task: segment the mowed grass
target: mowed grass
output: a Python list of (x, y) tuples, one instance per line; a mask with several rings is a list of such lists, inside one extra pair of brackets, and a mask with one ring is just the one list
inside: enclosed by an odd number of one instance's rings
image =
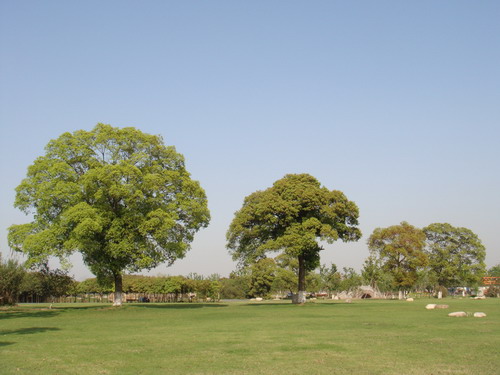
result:
[[(425, 310), (425, 305), (437, 301), (425, 299), (413, 302), (387, 301), (319, 302), (298, 306), (285, 302), (270, 302), (183, 304), (128, 304), (121, 308), (98, 304), (60, 304), (48, 309), (48, 305), (28, 305), (0, 310), (0, 374), (475, 374), (500, 374), (500, 300), (447, 299), (442, 302), (451, 305), (447, 310)], [(487, 318), (451, 318), (446, 315), (451, 311), (486, 312)]]

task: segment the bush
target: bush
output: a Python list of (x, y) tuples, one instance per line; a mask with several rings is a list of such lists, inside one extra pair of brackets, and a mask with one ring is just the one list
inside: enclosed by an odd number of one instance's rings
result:
[(494, 297), (492, 298), (499, 297), (500, 295), (500, 287), (498, 286), (491, 286), (486, 290), (485, 295), (487, 297)]

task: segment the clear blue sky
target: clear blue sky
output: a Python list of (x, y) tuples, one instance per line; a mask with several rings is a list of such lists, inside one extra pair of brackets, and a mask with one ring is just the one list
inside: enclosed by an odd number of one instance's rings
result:
[[(467, 227), (478, 234), (487, 248), (487, 266), (500, 263), (500, 10), (499, 1), (313, 1), (81, 1), (5, 1), (0, 1), (0, 251), (7, 256), (6, 227), (30, 220), (13, 207), (14, 190), (49, 140), (68, 130), (91, 129), (98, 121), (121, 127), (134, 126), (147, 133), (162, 134), (166, 144), (173, 145), (186, 157), (188, 169), (207, 191), (212, 217), (211, 226), (199, 232), (188, 256), (171, 267), (154, 270), (153, 274), (219, 273), (226, 276), (235, 266), (225, 248), (225, 233), (235, 211), (239, 209), (246, 194), (267, 187), (287, 173), (311, 173), (330, 189), (339, 189), (358, 204), (363, 237), (358, 243), (330, 245), (322, 254), (322, 262), (360, 269), (368, 253), (365, 241), (374, 229), (406, 221), (421, 227), (437, 221)], [(91, 276), (77, 259), (72, 272), (78, 279)]]

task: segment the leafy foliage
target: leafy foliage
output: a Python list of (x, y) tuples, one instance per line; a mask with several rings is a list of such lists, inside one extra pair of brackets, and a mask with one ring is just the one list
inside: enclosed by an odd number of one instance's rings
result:
[(0, 255), (0, 305), (13, 305), (17, 303), (19, 295), (21, 291), (21, 286), (26, 274), (25, 267), (13, 259), (8, 259), (7, 261), (3, 261)]
[(362, 277), (352, 268), (348, 267), (344, 267), (343, 270), (341, 281), (339, 287), (340, 290), (347, 291), (353, 290), (362, 285), (363, 281)]
[(41, 264), (36, 272), (27, 272), (21, 286), (21, 292), (22, 296), (36, 296), (43, 301), (47, 301), (52, 297), (57, 297), (74, 294), (76, 292), (75, 287), (75, 282), (72, 277), (68, 276), (67, 272), (59, 269), (50, 269), (47, 264)]
[(323, 249), (317, 241), (325, 241), (330, 244), (339, 239), (346, 241), (357, 241), (361, 235), (358, 225), (358, 209), (355, 203), (348, 200), (342, 192), (335, 190), (331, 191), (324, 187), (313, 177), (307, 174), (289, 174), (274, 183), (272, 187), (265, 190), (255, 192), (245, 198), (242, 208), (236, 213), (227, 233), (228, 247), (234, 259), (246, 264), (252, 263), (264, 258), (268, 252), (282, 252), (298, 260), (299, 276), (299, 291), (305, 290), (305, 273), (319, 267), (319, 252)]
[(336, 264), (331, 263), (330, 268), (325, 265), (320, 266), (319, 273), (321, 281), (321, 289), (330, 293), (340, 290), (340, 286), (342, 277), (340, 271), (339, 273)]
[(249, 268), (250, 274), (250, 287), (248, 293), (250, 297), (267, 297), (269, 294), (273, 285), (273, 282), (276, 276), (276, 272), (277, 268), (275, 261), (271, 258), (264, 258), (251, 265)]
[(390, 273), (393, 279), (393, 286), (400, 290), (410, 289), (415, 283), (418, 276), (417, 271), (428, 264), (427, 256), (424, 251), (425, 241), (425, 235), (423, 231), (403, 221), (400, 225), (396, 225), (385, 228), (376, 228), (368, 240), (368, 246), (374, 261), (380, 262), (383, 271)]
[(432, 271), (436, 276), (438, 284), (446, 287), (459, 286), (473, 286), (478, 284), (481, 278), (486, 272), (484, 261), (485, 257), (485, 249), (477, 235), (467, 228), (454, 227), (447, 223), (433, 223), (423, 229), (426, 236), (427, 248), (427, 252), (429, 259), (429, 264)]
[(496, 277), (500, 277), (500, 264), (498, 264), (488, 269), (487, 275), (488, 273), (488, 276)]
[(114, 278), (116, 283), (121, 282), (121, 275), (124, 270), (135, 272), (144, 269), (150, 269), (164, 262), (171, 263), (185, 255), (196, 231), (208, 224), (209, 216), (205, 194), (198, 182), (192, 180), (185, 168), (183, 157), (175, 151), (174, 147), (164, 145), (161, 137), (146, 134), (134, 128), (116, 128), (99, 123), (92, 131), (77, 131), (73, 133), (65, 133), (47, 145), (45, 155), (38, 158), (28, 169), (27, 176), (17, 188), (15, 206), (27, 213), (34, 213), (34, 219), (31, 223), (11, 226), (9, 230), (9, 243), (12, 248), (28, 255), (30, 264), (45, 262), (49, 256), (56, 256), (64, 261), (68, 255), (76, 251), (81, 252), (85, 263), (100, 280)]
[(384, 292), (393, 290), (395, 284), (394, 279), (391, 273), (384, 268), (381, 261), (376, 255), (371, 255), (365, 260), (361, 274), (364, 283), (379, 291)]

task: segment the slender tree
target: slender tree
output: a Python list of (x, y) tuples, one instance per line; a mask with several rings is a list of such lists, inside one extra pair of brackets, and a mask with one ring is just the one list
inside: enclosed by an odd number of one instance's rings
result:
[(174, 147), (164, 145), (161, 137), (146, 134), (134, 128), (116, 128), (99, 123), (92, 131), (77, 131), (73, 133), (65, 133), (47, 145), (45, 155), (38, 158), (28, 169), (27, 176), (17, 188), (15, 206), (27, 213), (34, 213), (33, 221), (27, 224), (11, 226), (9, 230), (9, 243), (11, 247), (28, 255), (30, 263), (44, 263), (49, 256), (56, 256), (64, 260), (73, 252), (78, 251), (83, 255), (84, 262), (99, 279), (112, 279), (115, 286), (115, 304), (120, 305), (122, 301), (122, 276), (125, 271), (135, 272), (144, 269), (150, 269), (164, 262), (171, 263), (185, 255), (196, 231), (208, 224), (209, 214), (205, 193), (197, 181), (193, 181), (185, 168), (183, 156), (177, 153)]
[(362, 236), (358, 227), (358, 209), (355, 203), (348, 200), (342, 192), (325, 188), (313, 177), (307, 174), (289, 174), (274, 183), (273, 186), (263, 191), (258, 191), (246, 197), (242, 208), (236, 213), (227, 233), (228, 247), (234, 259), (248, 264), (265, 257), (268, 252), (284, 252), (298, 260), (298, 293), (294, 302), (301, 303), (305, 302), (305, 288), (306, 272), (319, 267), (319, 253), (323, 248), (317, 241), (324, 241), (331, 243), (339, 239), (345, 241), (356, 241)]

